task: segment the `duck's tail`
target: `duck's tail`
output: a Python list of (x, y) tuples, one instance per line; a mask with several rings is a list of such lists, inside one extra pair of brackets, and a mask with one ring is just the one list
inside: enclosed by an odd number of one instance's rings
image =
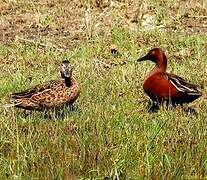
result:
[(0, 108), (9, 108), (14, 107), (22, 103), (20, 102), (16, 103), (14, 103), (8, 104), (0, 105)]

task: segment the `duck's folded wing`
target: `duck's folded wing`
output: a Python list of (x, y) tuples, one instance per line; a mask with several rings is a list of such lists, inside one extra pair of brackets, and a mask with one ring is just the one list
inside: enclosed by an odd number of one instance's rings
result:
[(15, 93), (14, 93), (10, 96), (14, 99), (25, 98), (29, 98), (33, 95), (40, 92), (47, 90), (45, 89), (50, 89), (52, 85), (53, 86), (55, 83), (56, 85), (56, 81), (50, 81), (50, 82), (37, 85), (31, 88), (21, 92)]
[(41, 107), (45, 108), (60, 107), (64, 105), (65, 104), (71, 104), (76, 100), (79, 95), (80, 91), (80, 87), (78, 85), (70, 87), (71, 88), (66, 87), (64, 83), (61, 83), (49, 89), (47, 89), (41, 92), (34, 94), (30, 99), (31, 102), (37, 104)]
[[(39, 106), (48, 108), (52, 107), (56, 107), (60, 106), (64, 104), (68, 101), (70, 100), (70, 96), (68, 94), (67, 89), (62, 88), (61, 83), (58, 88), (58, 86), (54, 87), (56, 88), (47, 89), (41, 92), (34, 94), (30, 99), (30, 101), (34, 103), (39, 105)], [(56, 91), (57, 90), (59, 91)]]
[(167, 73), (165, 74), (170, 81), (176, 88), (178, 91), (189, 94), (190, 95), (202, 95), (202, 94), (198, 89), (198, 85), (193, 84), (189, 82), (185, 82), (187, 81), (182, 78), (176, 75), (172, 74), (167, 74)]

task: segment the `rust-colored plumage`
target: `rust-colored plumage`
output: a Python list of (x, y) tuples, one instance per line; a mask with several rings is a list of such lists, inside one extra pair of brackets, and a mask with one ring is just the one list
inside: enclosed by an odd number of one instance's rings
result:
[(72, 75), (72, 68), (69, 62), (70, 61), (65, 60), (60, 67), (60, 69), (61, 75), (63, 79), (59, 80), (52, 80), (46, 83), (37, 85), (28, 90), (17, 93), (13, 93), (11, 97), (14, 101), (14, 103), (15, 107), (30, 110), (37, 110), (42, 111), (40, 110), (59, 108), (65, 105), (70, 105), (76, 100), (79, 95), (80, 91), (80, 87), (79, 84)]
[(198, 90), (197, 86), (191, 83), (187, 82), (182, 78), (176, 75), (172, 74), (166, 73), (167, 65), (167, 59), (165, 55), (162, 50), (158, 48), (153, 48), (155, 49), (150, 50), (148, 54), (141, 58), (137, 60), (139, 61), (150, 60), (155, 63), (156, 63), (156, 65), (153, 69), (147, 76), (145, 79), (143, 86), (145, 93), (150, 97), (152, 101), (158, 105), (162, 105), (162, 103), (166, 101), (168, 105), (169, 104), (175, 105), (178, 104), (189, 103), (200, 97), (203, 94)]

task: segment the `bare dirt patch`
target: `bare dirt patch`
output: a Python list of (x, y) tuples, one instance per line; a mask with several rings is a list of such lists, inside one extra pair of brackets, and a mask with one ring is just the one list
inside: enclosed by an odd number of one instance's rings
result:
[(137, 1), (133, 0), (125, 2), (126, 1), (106, 1), (102, 0), (90, 1), (79, 1), (75, 0), (71, 1), (58, 0), (56, 1), (38, 1), (32, 2), (22, 1), (18, 2), (12, 1), (0, 4), (1, 19), (0, 17), (0, 41), (4, 43), (8, 43), (12, 41), (17, 37), (34, 41), (41, 39), (41, 41), (47, 43), (47, 41), (62, 48), (72, 48), (76, 47), (87, 40), (93, 40), (94, 36), (99, 35), (110, 38), (111, 28), (115, 26), (128, 27), (132, 30), (139, 28), (143, 30), (147, 30), (156, 28), (162, 31), (179, 31), (207, 33), (207, 8), (205, 4), (194, 1), (183, 1), (179, 0), (171, 4), (167, 1), (160, 1), (156, 3), (152, 3), (151, 1)]

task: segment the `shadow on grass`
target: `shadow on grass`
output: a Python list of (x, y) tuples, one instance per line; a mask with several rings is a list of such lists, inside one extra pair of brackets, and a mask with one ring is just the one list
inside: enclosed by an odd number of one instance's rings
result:
[(65, 117), (71, 116), (73, 112), (77, 114), (80, 114), (81, 112), (81, 110), (78, 105), (68, 105), (66, 106), (61, 107), (63, 108), (49, 110), (39, 111), (32, 110), (16, 109), (16, 111), (15, 113), (20, 117), (26, 119), (34, 119), (38, 117), (45, 120), (64, 120)]
[(195, 108), (194, 110), (194, 108), (182, 105), (166, 105), (160, 106), (155, 103), (153, 103), (153, 102), (149, 100), (149, 101), (146, 108), (147, 108), (149, 113), (157, 113), (161, 108), (167, 110), (175, 110), (175, 108), (180, 107), (184, 113), (188, 114), (195, 115), (197, 116), (198, 114), (196, 110)]

